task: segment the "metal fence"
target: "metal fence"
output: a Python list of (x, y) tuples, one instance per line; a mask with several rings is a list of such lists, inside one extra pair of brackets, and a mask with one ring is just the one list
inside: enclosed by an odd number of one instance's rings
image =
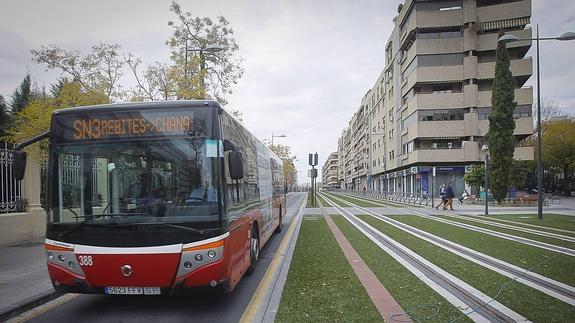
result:
[(25, 202), (22, 196), (22, 187), (21, 182), (14, 179), (13, 174), (14, 150), (8, 149), (8, 145), (4, 143), (3, 148), (0, 148), (0, 213), (23, 212), (25, 207)]
[(359, 196), (363, 196), (400, 203), (413, 205), (426, 206), (431, 205), (431, 197), (429, 194), (417, 193), (388, 192), (379, 192), (373, 191), (363, 192), (351, 190), (341, 190), (344, 192), (355, 195)]

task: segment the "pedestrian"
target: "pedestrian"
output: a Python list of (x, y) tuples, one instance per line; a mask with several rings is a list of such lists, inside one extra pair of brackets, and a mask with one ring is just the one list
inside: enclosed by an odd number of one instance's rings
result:
[(443, 206), (445, 207), (442, 209), (446, 210), (447, 208), (448, 205), (450, 209), (450, 210), (454, 210), (453, 207), (453, 199), (455, 196), (451, 183), (448, 183), (445, 193), (447, 200), (447, 204)]
[(462, 205), (463, 205), (464, 201), (465, 201), (469, 198), (469, 194), (465, 188), (464, 191), (461, 196), (460, 196), (458, 200), (459, 200), (459, 204)]
[(439, 189), (439, 195), (441, 199), (441, 201), (436, 207), (436, 209), (439, 209), (440, 206), (443, 206), (444, 211), (445, 210), (445, 206), (447, 202), (446, 195), (446, 191), (445, 184), (441, 184), (440, 188)]
[(366, 186), (364, 186), (363, 189), (363, 194), (365, 197), (366, 193), (366, 189), (367, 191)]

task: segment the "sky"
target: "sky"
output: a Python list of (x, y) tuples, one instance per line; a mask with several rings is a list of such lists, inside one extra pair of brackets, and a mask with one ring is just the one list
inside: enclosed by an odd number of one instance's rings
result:
[[(274, 138), (274, 142), (289, 146), (297, 157), (298, 181), (307, 183), (307, 154), (318, 152), (320, 167), (330, 153), (337, 150), (337, 140), (360, 104), (363, 96), (373, 85), (384, 66), (384, 48), (393, 28), (393, 20), (400, 0), (197, 0), (180, 0), (180, 6), (194, 16), (215, 18), (222, 15), (228, 19), (234, 31), (245, 74), (232, 89), (227, 109), (239, 109), (243, 114), (244, 124), (257, 138), (270, 140), (273, 134), (287, 137)], [(0, 93), (8, 100), (28, 71), (37, 85), (46, 86), (55, 81), (59, 74), (31, 61), (30, 49), (38, 49), (43, 45), (55, 44), (64, 49), (87, 53), (91, 46), (100, 42), (120, 44), (124, 52), (134, 53), (148, 63), (169, 61), (169, 50), (165, 43), (172, 31), (167, 22), (177, 18), (169, 10), (171, 1), (131, 0), (118, 1), (56, 0), (35, 1), (27, 0), (3, 0), (0, 4)], [(550, 98), (562, 109), (575, 115), (575, 65), (572, 61), (575, 50), (575, 42), (541, 41), (541, 90), (543, 98)], [(575, 31), (575, 0), (532, 0), (532, 23), (540, 23), (540, 36), (557, 36), (567, 31)], [(133, 86), (134, 81), (127, 72), (121, 80), (125, 87)], [(527, 85), (536, 83), (533, 76)], [(528, 55), (534, 56), (534, 45)]]

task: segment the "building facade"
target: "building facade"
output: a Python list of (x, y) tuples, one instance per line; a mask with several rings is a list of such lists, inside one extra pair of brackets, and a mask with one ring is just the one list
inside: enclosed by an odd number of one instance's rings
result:
[(339, 166), (338, 168), (339, 161), (338, 156), (338, 152), (332, 152), (328, 157), (322, 168), (322, 185), (323, 189), (335, 189), (340, 187), (338, 180)]
[[(338, 141), (339, 181), (343, 189), (362, 189), (365, 185), (369, 190), (411, 193), (429, 193), (441, 184), (451, 183), (458, 195), (464, 190), (463, 174), (473, 165), (484, 162), (486, 153), (482, 151), (485, 135), (488, 131), (493, 79), (495, 74), (495, 55), (499, 29), (525, 39), (533, 36), (530, 28), (531, 0), (447, 0), (433, 1), (407, 0), (394, 21), (394, 29), (386, 45), (385, 66), (373, 86), (367, 92)], [(515, 159), (533, 159), (533, 147), (523, 145), (523, 140), (533, 133), (532, 104), (533, 92), (531, 87), (523, 87), (532, 74), (532, 58), (525, 56), (531, 45), (531, 41), (519, 41), (506, 44), (511, 60), (510, 68), (517, 86), (515, 93)]]

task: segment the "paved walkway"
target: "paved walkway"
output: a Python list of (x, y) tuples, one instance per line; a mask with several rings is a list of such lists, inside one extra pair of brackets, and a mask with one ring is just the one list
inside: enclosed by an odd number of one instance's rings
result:
[(17, 245), (0, 247), (0, 322), (8, 315), (16, 311), (25, 310), (38, 301), (44, 299), (48, 299), (55, 296), (55, 292), (50, 281), (46, 267), (46, 258), (43, 245), (45, 240), (39, 240)]
[(369, 296), (380, 314), (386, 322), (397, 320), (404, 322), (412, 322), (407, 316), (405, 312), (393, 297), (381, 283), (377, 277), (370, 269), (330, 217), (325, 209), (321, 208), (323, 216), (345, 256), (358, 278), (366, 290)]

